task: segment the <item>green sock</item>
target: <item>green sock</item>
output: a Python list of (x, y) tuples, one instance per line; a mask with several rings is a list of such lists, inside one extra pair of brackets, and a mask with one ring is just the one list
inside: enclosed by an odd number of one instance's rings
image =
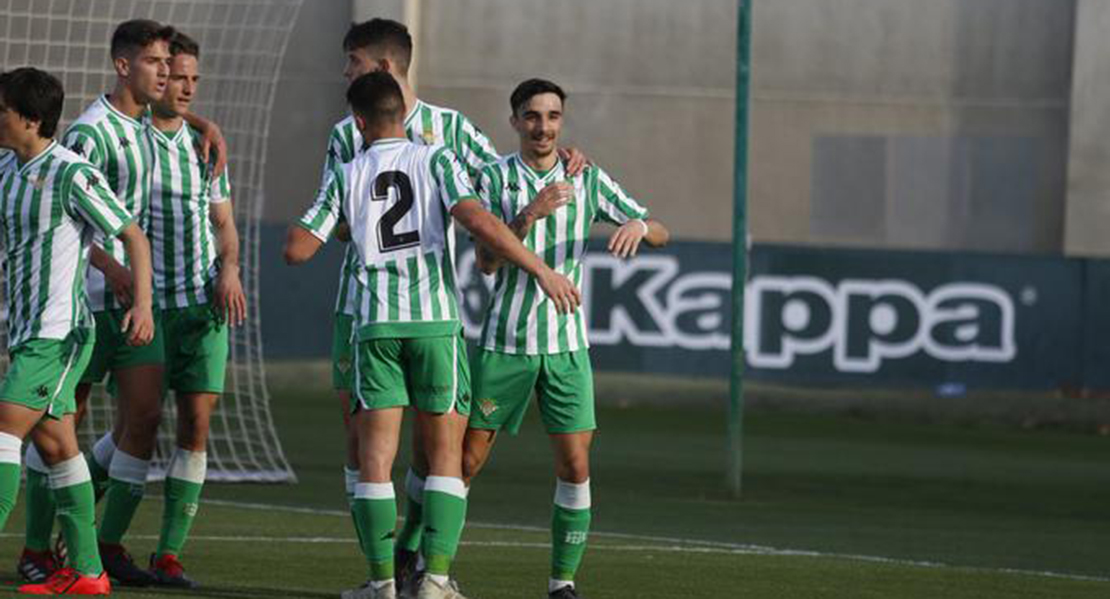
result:
[(25, 547), (33, 551), (42, 552), (51, 549), (51, 538), (55, 516), (55, 502), (49, 482), (49, 468), (43, 463), (34, 446), (30, 445), (27, 450), (25, 460), (27, 466), (26, 475), (25, 500), (26, 504)]
[(344, 478), (346, 495), (349, 509), (359, 546), (362, 547), (363, 541), (363, 536), (362, 529), (354, 508), (355, 502), (355, 488), (358, 483), (358, 479), (359, 473), (357, 469), (351, 469), (344, 465)]
[(85, 460), (80, 455), (56, 465), (51, 470), (51, 484), (57, 509), (57, 516), (66, 543), (68, 564), (82, 574), (88, 576), (98, 576), (103, 572), (98, 549), (95, 526), (95, 505), (94, 492)]
[(17, 437), (4, 433), (0, 433), (0, 531), (4, 528), (7, 519), (14, 507), (18, 493), (21, 480), (21, 463), (20, 452), (22, 441)]
[(551, 579), (572, 582), (585, 552), (591, 520), (589, 481), (581, 484), (567, 483), (558, 479), (551, 527), (552, 533), (552, 558)]
[(461, 478), (430, 476), (426, 479), (424, 494), (424, 529), (422, 551), (425, 561), (427, 574), (448, 576), (451, 563), (456, 553), (465, 520), (467, 504), (465, 486)]
[(110, 544), (120, 544), (145, 493), (145, 482), (150, 460), (142, 460), (117, 449), (113, 457), (110, 472), (111, 477), (105, 497), (105, 504), (99, 534), (99, 541)]
[(406, 477), (406, 503), (405, 518), (402, 528), (397, 537), (396, 548), (411, 552), (419, 551), (423, 530), (423, 497), (425, 482), (410, 469)]
[(199, 509), (199, 501), (206, 473), (206, 452), (194, 452), (178, 448), (175, 452), (168, 466), (164, 487), (164, 503), (162, 525), (157, 551), (157, 558), (168, 554), (180, 556), (195, 517)]
[(96, 501), (100, 501), (107, 491), (110, 479), (109, 470), (110, 464), (116, 450), (115, 445), (110, 432), (100, 438), (94, 445), (92, 449), (86, 456), (87, 463), (95, 493)]
[(370, 579), (374, 581), (392, 580), (394, 572), (393, 552), (397, 512), (395, 495), (391, 483), (358, 483), (355, 488), (353, 509), (358, 528), (362, 530), (360, 544), (369, 566)]

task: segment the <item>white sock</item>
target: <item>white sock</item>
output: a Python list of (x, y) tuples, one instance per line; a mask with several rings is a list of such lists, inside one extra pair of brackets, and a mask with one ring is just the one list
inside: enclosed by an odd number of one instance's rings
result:
[(109, 471), (113, 456), (116, 451), (116, 446), (112, 437), (111, 432), (109, 432), (96, 441), (92, 449), (92, 455), (97, 464), (101, 466), (105, 471)]
[(36, 447), (33, 443), (29, 443), (24, 456), (24, 462), (27, 468), (44, 475), (49, 474), (50, 468), (43, 460)]
[(109, 469), (109, 478), (129, 483), (135, 485), (145, 485), (150, 466), (150, 460), (144, 460), (131, 455), (121, 450), (117, 450), (113, 455)]
[(385, 580), (379, 580), (371, 581), (371, 585), (375, 590), (379, 590), (386, 587), (393, 586), (394, 584), (394, 579), (390, 578)]
[(206, 476), (207, 460), (207, 455), (205, 451), (197, 452), (176, 447), (167, 468), (166, 476), (196, 484), (204, 484)]
[(552, 593), (562, 588), (567, 587), (574, 588), (574, 582), (572, 581), (559, 580), (553, 579), (549, 579), (549, 593)]
[(16, 436), (6, 433), (0, 432), (0, 463), (4, 463), (13, 464), (17, 466), (21, 465), (21, 458), (22, 440)]
[(427, 573), (425, 576), (434, 582), (441, 586), (445, 586), (448, 584), (449, 578), (447, 575), (440, 575)]

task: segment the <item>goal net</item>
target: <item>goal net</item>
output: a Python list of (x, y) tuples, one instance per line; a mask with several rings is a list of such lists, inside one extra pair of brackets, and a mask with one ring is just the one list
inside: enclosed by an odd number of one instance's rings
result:
[[(258, 296), (260, 227), (264, 199), (263, 182), (266, 143), (277, 80), (286, 46), (301, 6), (301, 0), (191, 0), (185, 1), (119, 0), (0, 0), (0, 67), (5, 70), (27, 65), (42, 68), (57, 76), (65, 85), (66, 101), (60, 132), (98, 96), (112, 90), (114, 75), (108, 55), (109, 40), (117, 23), (134, 18), (150, 18), (176, 27), (200, 42), (203, 81), (195, 111), (219, 124), (229, 142), (233, 197), (241, 241), (242, 280), (248, 300), (247, 325), (231, 330), (226, 390), (211, 421), (208, 480), (274, 482), (295, 482), (295, 476), (284, 455), (272, 421), (263, 360)], [(90, 410), (78, 433), (85, 448), (112, 426), (114, 402), (98, 387), (90, 400)], [(171, 392), (167, 398), (151, 478), (162, 478), (167, 458), (172, 454), (176, 424), (175, 402)], [(6, 300), (0, 317), (7, 321)]]

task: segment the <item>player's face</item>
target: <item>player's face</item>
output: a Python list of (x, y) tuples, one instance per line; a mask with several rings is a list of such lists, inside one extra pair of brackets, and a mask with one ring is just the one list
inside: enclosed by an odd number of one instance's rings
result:
[(511, 119), (511, 124), (518, 134), (522, 153), (539, 157), (545, 157), (556, 151), (563, 120), (563, 105), (558, 95), (551, 93), (542, 93), (534, 96), (522, 105)]
[(361, 48), (347, 52), (346, 63), (343, 73), (349, 84), (362, 75), (363, 75), (383, 69), (384, 62), (383, 57), (377, 55), (365, 48)]
[(0, 99), (0, 148), (14, 149), (30, 138), (33, 132), (37, 132), (37, 124), (30, 121), (6, 105)]
[(128, 87), (139, 103), (148, 104), (161, 98), (164, 93), (168, 81), (170, 56), (167, 42), (159, 40), (149, 44), (125, 62), (123, 74), (127, 83)]
[(182, 116), (188, 113), (191, 103), (195, 96), (200, 77), (198, 73), (198, 62), (195, 56), (184, 54), (179, 54), (171, 60), (169, 76), (165, 91), (161, 99), (155, 101), (154, 106), (158, 113), (167, 116)]

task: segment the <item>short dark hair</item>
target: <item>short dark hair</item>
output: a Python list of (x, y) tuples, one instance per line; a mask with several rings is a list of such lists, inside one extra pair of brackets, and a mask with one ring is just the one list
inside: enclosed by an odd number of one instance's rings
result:
[(413, 42), (408, 30), (404, 24), (389, 19), (375, 18), (368, 21), (352, 24), (343, 41), (343, 47), (346, 52), (373, 47), (384, 51), (395, 59), (400, 74), (407, 75), (413, 52)]
[(60, 81), (50, 73), (31, 67), (23, 67), (0, 74), (0, 98), (4, 105), (28, 120), (39, 122), (38, 135), (43, 138), (52, 138), (55, 134), (58, 122), (62, 113), (64, 101), (64, 90)]
[(546, 93), (552, 93), (558, 96), (561, 102), (565, 103), (566, 98), (566, 94), (562, 88), (551, 81), (537, 78), (533, 78), (520, 83), (512, 93), (510, 99), (512, 114), (516, 115), (519, 109), (534, 96)]
[(174, 36), (176, 32), (172, 26), (165, 26), (155, 21), (146, 19), (136, 19), (122, 22), (115, 30), (112, 36), (110, 54), (113, 59), (119, 58), (125, 54), (129, 54), (142, 49), (157, 41), (164, 41), (169, 42)]
[(169, 47), (171, 56), (175, 56), (182, 54), (193, 56), (199, 60), (200, 56), (200, 49), (199, 45), (194, 39), (179, 31), (175, 31), (174, 35), (169, 42)]
[(383, 71), (376, 71), (359, 76), (349, 87), (347, 93), (347, 99), (353, 112), (374, 125), (392, 122), (403, 122), (405, 110), (404, 99), (400, 86), (390, 73)]

